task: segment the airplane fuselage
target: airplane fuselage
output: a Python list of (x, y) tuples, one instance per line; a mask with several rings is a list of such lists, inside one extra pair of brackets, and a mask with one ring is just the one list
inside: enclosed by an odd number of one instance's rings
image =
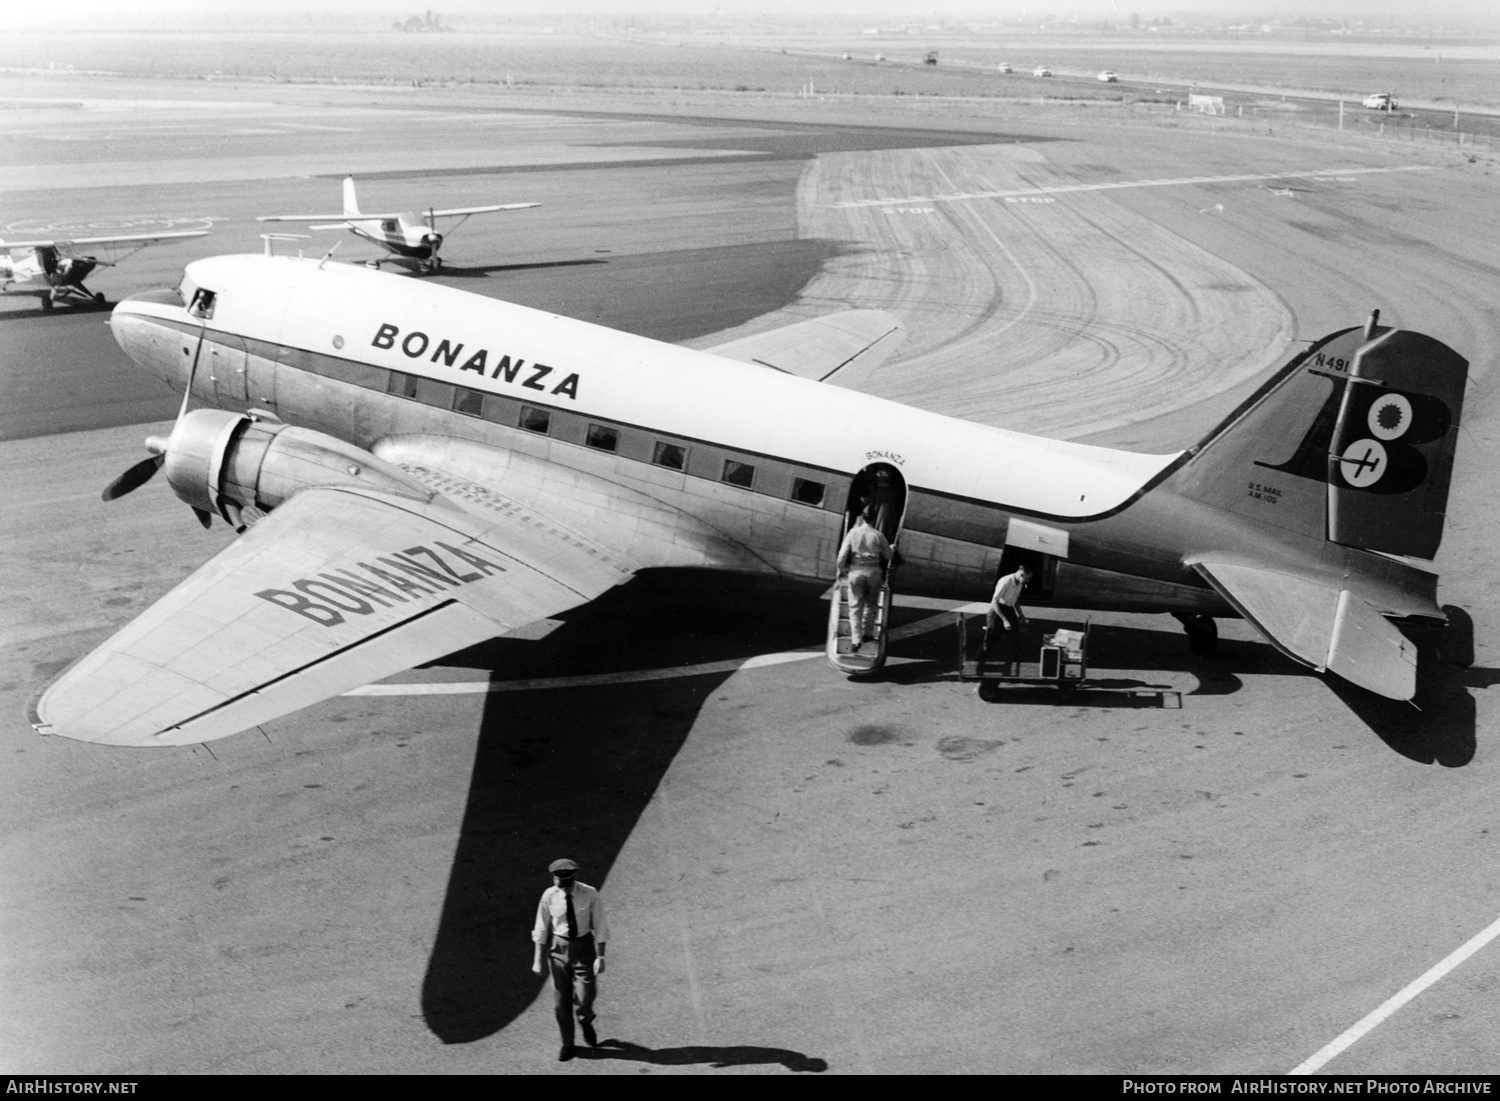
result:
[(956, 599), (987, 600), (1006, 546), (1042, 554), (1050, 566), (1033, 601), (1077, 608), (1234, 615), (1228, 603), (1190, 566), (1195, 554), (1240, 549), (1287, 573), (1357, 572), (1387, 615), (1438, 616), (1434, 575), (1406, 563), (1290, 530), (1269, 511), (1269, 520), (1176, 491), (1194, 454), (1143, 455), (1034, 437), (934, 414), (886, 400), (452, 289), (410, 282), (355, 267), (276, 257), (240, 256), (199, 261), (188, 267), (188, 283), (215, 291), (211, 316), (190, 317), (176, 292), (137, 296), (118, 308), (112, 322), (117, 339), (136, 363), (181, 389), (195, 361), (194, 397), (227, 409), (265, 408), (285, 421), (328, 433), (403, 465), (442, 461), (477, 481), (499, 479), (508, 494), (554, 504), (583, 479), (678, 511), (714, 529), (746, 553), (702, 562), (660, 555), (660, 565), (714, 565), (830, 580), (857, 478), (875, 465), (895, 471), (906, 492), (896, 591)]

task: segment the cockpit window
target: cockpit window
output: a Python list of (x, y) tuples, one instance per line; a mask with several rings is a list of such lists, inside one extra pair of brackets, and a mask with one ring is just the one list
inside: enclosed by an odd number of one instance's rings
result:
[(213, 317), (214, 304), (216, 296), (214, 292), (205, 288), (197, 288), (188, 303), (187, 311), (191, 316), (206, 319)]

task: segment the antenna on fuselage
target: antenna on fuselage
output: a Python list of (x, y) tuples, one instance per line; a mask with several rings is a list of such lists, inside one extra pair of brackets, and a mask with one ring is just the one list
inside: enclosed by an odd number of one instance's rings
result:
[(321, 269), (322, 267), (338, 248), (342, 242), (336, 242), (318, 263), (318, 268)]
[(1367, 341), (1372, 338), (1379, 319), (1380, 313), (1380, 309), (1374, 309), (1371, 313), (1367, 321), (1364, 331), (1364, 337)]

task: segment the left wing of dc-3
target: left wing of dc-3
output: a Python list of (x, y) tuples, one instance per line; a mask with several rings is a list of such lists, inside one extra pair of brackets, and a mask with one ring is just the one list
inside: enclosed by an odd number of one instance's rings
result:
[[(586, 602), (629, 577), (629, 565), (592, 540), (492, 492), (483, 493), (491, 518), (465, 510), (406, 475), (366, 456), (359, 471), (335, 484), (301, 489), (51, 686), (36, 705), (39, 731), (124, 746), (181, 745), (222, 737)], [(203, 409), (181, 419), (173, 441), (177, 450), (242, 428), (242, 418)], [(307, 453), (292, 455), (281, 447), (283, 466), (307, 460)], [(168, 464), (181, 459), (168, 445)]]

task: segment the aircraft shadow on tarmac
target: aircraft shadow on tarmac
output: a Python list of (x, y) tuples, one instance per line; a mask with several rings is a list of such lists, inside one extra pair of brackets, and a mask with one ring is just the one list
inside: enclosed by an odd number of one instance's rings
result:
[[(584, 882), (601, 884), (707, 702), (733, 670), (670, 678), (560, 689), (490, 693), (482, 719), (469, 794), (421, 999), (428, 1028), (444, 1043), (472, 1043), (504, 1028), (534, 1002), (547, 980), (531, 974), (529, 937), (540, 892), (551, 883), (546, 864), (564, 854), (580, 862)], [(537, 641), (495, 640), (441, 662), (495, 671), (505, 679), (570, 676), (736, 660), (760, 653), (817, 647), (826, 613), (820, 587), (691, 571), (644, 571), (631, 582), (568, 614), (561, 626)], [(651, 1050), (630, 1046), (647, 1061), (694, 1062), (715, 1058), (759, 1062), (805, 1057), (761, 1048)]]
[(1443, 608), (1450, 618), (1447, 627), (1405, 629), (1405, 633), (1418, 645), (1417, 694), (1411, 703), (1386, 699), (1364, 691), (1332, 676), (1327, 680), (1335, 694), (1394, 751), (1416, 762), (1457, 768), (1471, 763), (1476, 751), (1477, 705), (1470, 689), (1484, 689), (1500, 682), (1500, 670), (1474, 666), (1473, 620), (1463, 609), (1450, 605)]
[[(1473, 622), (1463, 609), (1449, 605), (1449, 626), (1406, 629), (1419, 651), (1416, 697), (1411, 703), (1384, 698), (1332, 675), (1321, 677), (1335, 696), (1394, 752), (1420, 763), (1459, 767), (1469, 764), (1476, 751), (1477, 707), (1471, 691), (1500, 682), (1500, 670), (1474, 667)], [(1199, 684), (1183, 698), (1231, 694), (1243, 688), (1242, 676), (1319, 677), (1315, 672), (1286, 658), (1265, 642), (1222, 639), (1212, 657), (1191, 655), (1183, 633), (1097, 624), (1091, 633), (1089, 654), (1090, 686), (1066, 699), (1053, 687), (1005, 687), (990, 700), (997, 705), (1066, 704), (1071, 707), (1150, 708), (1173, 706), (1172, 688), (1129, 677), (1111, 676), (1112, 671), (1193, 673)], [(895, 683), (914, 683), (952, 677), (956, 658), (955, 632), (940, 629), (892, 647), (892, 654), (920, 659), (887, 667), (881, 677)], [(1034, 635), (1064, 624), (1033, 616)]]
[[(546, 980), (531, 973), (528, 937), (549, 861), (565, 855), (580, 861), (585, 882), (602, 883), (706, 704), (733, 670), (711, 668), (700, 674), (542, 690), (493, 692), (487, 697), (464, 816), (421, 998), (427, 1027), (444, 1043), (470, 1043), (500, 1031), (535, 1002)], [(440, 664), (486, 670), (503, 680), (567, 677), (740, 661), (760, 653), (819, 648), (826, 615), (823, 586), (684, 570), (643, 571), (631, 582), (564, 616), (545, 638), (496, 640), (444, 659)], [(1415, 761), (1461, 767), (1475, 755), (1475, 704), (1468, 691), (1500, 681), (1499, 671), (1464, 667), (1472, 652), (1472, 625), (1460, 609), (1449, 609), (1453, 624), (1422, 645), (1418, 707), (1377, 697), (1333, 677), (1324, 678), (1336, 695), (1392, 749)], [(1185, 696), (1235, 693), (1243, 675), (1315, 676), (1260, 642), (1224, 639), (1214, 657), (1192, 656), (1181, 632), (1100, 625), (1091, 637), (1091, 666), (1104, 690), (1076, 693), (1067, 706), (1157, 707), (1163, 687), (1109, 670), (1192, 672), (1200, 686)], [(623, 1042), (588, 1056), (670, 1064), (782, 1062), (793, 1069), (821, 1069), (804, 1055), (759, 1047), (651, 1049)], [(955, 632), (939, 627), (894, 644), (883, 680), (915, 684), (954, 676)], [(1000, 699), (1014, 703), (1059, 702), (1056, 688), (1011, 690)], [(927, 617), (930, 612), (899, 608), (893, 626)]]
[(604, 1039), (597, 1048), (581, 1047), (576, 1049), (577, 1058), (598, 1060), (622, 1060), (670, 1066), (705, 1064), (718, 1068), (778, 1063), (792, 1071), (820, 1073), (829, 1069), (825, 1060), (785, 1049), (750, 1046), (717, 1047), (699, 1046), (653, 1049), (618, 1039)]
[(484, 278), (494, 274), (512, 272), (600, 265), (609, 264), (608, 260), (597, 258), (581, 258), (583, 259), (562, 260), (538, 262), (457, 267), (445, 264), (440, 273), (440, 277), (463, 278)]
[(59, 305), (49, 310), (39, 306), (8, 309), (0, 312), (0, 322), (61, 316), (65, 313), (110, 313), (116, 304), (115, 300), (109, 300), (102, 304), (96, 302), (64, 299)]

